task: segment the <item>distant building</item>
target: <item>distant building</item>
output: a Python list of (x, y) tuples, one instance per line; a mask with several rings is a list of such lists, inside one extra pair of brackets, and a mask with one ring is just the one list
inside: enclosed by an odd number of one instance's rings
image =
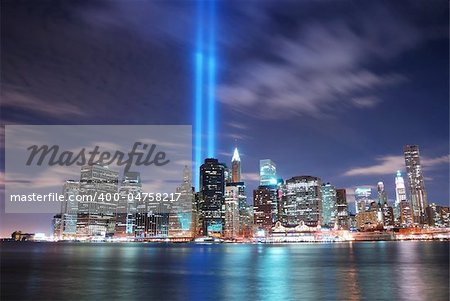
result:
[(234, 186), (226, 186), (225, 191), (225, 225), (224, 236), (231, 239), (238, 237), (240, 225), (239, 224), (239, 194), (238, 187)]
[[(244, 182), (233, 182), (225, 184), (228, 188), (230, 186), (238, 188), (237, 189), (238, 204), (239, 216), (239, 236), (244, 237), (248, 237), (252, 232), (253, 217), (253, 213), (252, 206), (247, 205), (247, 197), (245, 191), (246, 187)], [(251, 214), (249, 214), (249, 209), (251, 209)]]
[(339, 229), (349, 229), (348, 214), (348, 207), (346, 194), (346, 190), (344, 189), (336, 189), (336, 206), (337, 214), (336, 218), (337, 222), (337, 225)]
[(427, 223), (429, 226), (438, 227), (448, 227), (449, 225), (449, 207), (446, 207), (440, 206), (434, 203), (430, 203), (426, 208)]
[(377, 183), (378, 202), (379, 205), (383, 205), (386, 203), (387, 205), (387, 195), (385, 189), (384, 183), (381, 181)]
[(268, 186), (260, 186), (255, 190), (253, 192), (253, 203), (254, 219), (254, 223), (257, 229), (262, 229), (269, 233), (274, 223), (273, 203), (276, 202), (277, 195), (277, 191), (272, 184)]
[(382, 215), (383, 225), (386, 227), (393, 227), (394, 225), (394, 215), (393, 208), (386, 203), (388, 202), (386, 202), (382, 205), (381, 206)]
[(263, 159), (265, 160), (260, 160), (260, 186), (277, 185), (276, 167), (275, 163), (272, 160), (268, 159)]
[(24, 241), (33, 240), (35, 234), (33, 233), (24, 233), (21, 231), (14, 231), (11, 235), (11, 239), (15, 241)]
[(410, 203), (406, 200), (402, 200), (400, 203), (400, 217), (399, 222), (400, 220), (400, 225), (404, 227), (410, 226), (413, 222), (413, 218), (412, 211)]
[(155, 201), (149, 201), (146, 205), (146, 213), (136, 215), (139, 220), (138, 224), (142, 226), (143, 231), (138, 233), (139, 236), (137, 238), (169, 238), (169, 223), (170, 209), (169, 205), (165, 202), (158, 201), (154, 200)]
[(231, 164), (232, 168), (231, 175), (231, 182), (235, 183), (241, 181), (241, 162), (238, 150), (236, 147), (234, 150)]
[(370, 205), (373, 201), (371, 198), (372, 191), (371, 188), (367, 187), (359, 187), (355, 189), (355, 205), (356, 213), (363, 212), (369, 209)]
[(77, 232), (77, 219), (79, 202), (78, 202), (77, 198), (80, 192), (80, 182), (72, 180), (67, 180), (63, 187), (64, 202), (62, 202), (61, 207), (61, 239), (75, 239)]
[(376, 229), (379, 225), (378, 220), (378, 216), (377, 211), (363, 211), (358, 213), (357, 213), (355, 217), (356, 222), (356, 226), (358, 230), (363, 231), (372, 230)]
[(77, 237), (84, 237), (97, 236), (104, 237), (113, 235), (115, 230), (115, 221), (117, 201), (111, 200), (118, 192), (118, 172), (111, 170), (106, 166), (99, 164), (90, 166), (88, 165), (81, 167), (80, 190), (79, 194), (84, 200), (78, 203), (77, 228)]
[(141, 197), (142, 191), (142, 186), (139, 172), (125, 172), (119, 190), (119, 198), (116, 209), (116, 216), (115, 237), (134, 237), (137, 223), (136, 222), (137, 207), (139, 202), (144, 202)]
[(425, 188), (423, 172), (420, 160), (419, 146), (415, 145), (406, 145), (404, 148), (404, 153), (406, 169), (408, 181), (408, 185), (410, 192), (411, 200), (414, 222), (422, 224), (426, 221), (425, 209), (427, 206), (427, 196)]
[(330, 228), (334, 227), (336, 222), (337, 208), (337, 201), (336, 188), (329, 183), (325, 183), (321, 185), (322, 207), (322, 225)]
[(52, 222), (53, 238), (57, 239), (61, 239), (62, 237), (62, 216), (61, 214), (57, 214), (53, 216)]
[(281, 204), (281, 220), (283, 225), (288, 226), (294, 226), (298, 225), (303, 221), (306, 226), (315, 227), (322, 225), (321, 182), (320, 178), (311, 176), (297, 176), (287, 180), (283, 186), (283, 190)]
[(194, 219), (193, 210), (194, 196), (192, 186), (191, 173), (189, 168), (185, 165), (183, 172), (183, 179), (181, 185), (176, 188), (176, 193), (180, 193), (179, 197), (175, 196), (173, 201), (170, 202), (169, 232), (169, 236), (174, 237), (194, 237)]
[(219, 163), (217, 159), (207, 158), (200, 168), (200, 190), (199, 219), (201, 226), (202, 235), (210, 235), (219, 236), (223, 235), (224, 227), (224, 214), (225, 174), (225, 168), (224, 164)]
[(404, 180), (400, 171), (401, 170), (398, 170), (395, 177), (395, 186), (396, 198), (394, 208), (394, 212), (395, 218), (398, 222), (400, 218), (400, 202), (404, 200), (407, 200), (405, 187)]

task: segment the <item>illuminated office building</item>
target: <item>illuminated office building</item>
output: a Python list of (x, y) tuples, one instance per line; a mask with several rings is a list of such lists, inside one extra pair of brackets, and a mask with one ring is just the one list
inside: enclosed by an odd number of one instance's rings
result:
[(174, 237), (193, 237), (194, 233), (194, 219), (193, 211), (194, 195), (192, 187), (191, 173), (189, 168), (185, 165), (183, 172), (183, 180), (180, 186), (176, 187), (176, 193), (180, 194), (178, 198), (174, 197), (174, 201), (170, 202), (171, 206), (170, 210), (169, 223), (169, 236)]
[(263, 159), (265, 160), (260, 160), (260, 186), (277, 185), (276, 167), (275, 163), (272, 160), (268, 159)]
[(139, 199), (142, 192), (142, 188), (140, 174), (139, 172), (125, 172), (119, 190), (119, 197), (116, 210), (116, 218), (115, 237), (134, 237), (136, 228), (136, 216), (138, 203), (143, 201)]
[(57, 214), (53, 216), (52, 222), (52, 226), (53, 238), (57, 239), (61, 239), (62, 237), (62, 214)]
[(356, 213), (363, 212), (369, 210), (370, 206), (370, 204), (374, 201), (371, 198), (372, 191), (371, 188), (365, 187), (359, 187), (355, 189), (355, 205)]
[(448, 227), (449, 225), (449, 207), (446, 207), (438, 205), (434, 203), (430, 203), (426, 208), (426, 212), (427, 220), (428, 225), (434, 227)]
[(424, 179), (422, 168), (420, 161), (420, 157), (419, 148), (417, 145), (406, 145), (404, 148), (404, 153), (405, 161), (408, 183), (410, 193), (412, 208), (413, 212), (414, 222), (422, 224), (426, 221), (426, 216), (425, 209), (427, 206), (427, 197), (425, 188)]
[(141, 214), (137, 214), (138, 223), (140, 226), (136, 235), (137, 238), (169, 238), (169, 226), (170, 208), (168, 203), (154, 200), (146, 202), (146, 212)]
[(346, 190), (344, 189), (336, 189), (336, 208), (337, 214), (336, 218), (337, 226), (340, 229), (349, 229), (349, 224), (348, 207), (346, 194)]
[(360, 212), (356, 214), (355, 218), (356, 224), (356, 228), (361, 231), (364, 231), (376, 229), (379, 225), (379, 220), (378, 216), (377, 211), (372, 210), (370, 211), (360, 211)]
[(245, 182), (232, 182), (230, 183), (226, 183), (226, 187), (236, 187), (237, 191), (238, 202), (239, 218), (239, 236), (243, 237), (245, 236), (249, 236), (251, 233), (253, 221), (253, 213), (249, 216), (249, 209), (253, 208), (247, 204), (247, 197), (245, 191)]
[(335, 226), (337, 210), (336, 197), (336, 190), (334, 186), (329, 183), (325, 183), (321, 185), (322, 207), (322, 225), (331, 228)]
[(201, 225), (201, 233), (204, 235), (210, 235), (219, 236), (223, 235), (224, 227), (224, 214), (225, 174), (225, 168), (224, 164), (219, 163), (217, 159), (209, 158), (204, 161), (200, 168), (200, 186), (199, 221)]
[(393, 208), (386, 203), (385, 202), (382, 206), (381, 204), (382, 219), (383, 225), (386, 227), (390, 227), (394, 226), (394, 215)]
[[(115, 230), (115, 219), (117, 202), (112, 200), (118, 192), (118, 172), (111, 170), (106, 166), (99, 164), (90, 166), (88, 165), (81, 167), (80, 188), (79, 195), (85, 200), (78, 203), (77, 226), (77, 236), (82, 237), (97, 236), (104, 237), (113, 235)], [(111, 198), (109, 202), (107, 198)]]
[(400, 171), (401, 170), (398, 170), (395, 177), (395, 187), (396, 197), (395, 201), (394, 210), (395, 219), (398, 220), (400, 219), (400, 202), (404, 200), (407, 200), (405, 187), (404, 180)]
[(270, 232), (272, 227), (274, 223), (273, 208), (273, 203), (275, 203), (277, 195), (276, 190), (273, 186), (260, 186), (253, 191), (253, 197), (254, 223), (257, 229), (261, 229), (268, 233)]
[(225, 225), (224, 234), (225, 238), (230, 238), (228, 239), (236, 238), (239, 234), (239, 227), (240, 229), (239, 220), (239, 194), (238, 187), (234, 186), (229, 186), (227, 185), (225, 189), (225, 214), (224, 212), (225, 220)]
[(76, 237), (77, 227), (78, 202), (77, 199), (80, 189), (80, 182), (72, 180), (67, 180), (64, 185), (63, 188), (64, 201), (61, 205), (61, 231), (60, 231), (62, 239), (73, 239)]
[(399, 207), (400, 209), (400, 214), (399, 221), (401, 226), (405, 227), (410, 226), (413, 222), (413, 216), (411, 207), (410, 203), (406, 200), (402, 200), (400, 203)]
[(387, 195), (385, 190), (384, 183), (381, 181), (377, 183), (378, 202), (379, 205), (383, 205), (383, 204), (387, 203)]
[(292, 226), (298, 226), (302, 220), (306, 226), (315, 227), (322, 224), (321, 181), (319, 177), (305, 176), (297, 176), (287, 180), (283, 187), (283, 191), (281, 203), (281, 220), (283, 225)]
[(241, 181), (241, 162), (238, 150), (236, 147), (233, 154), (232, 161), (231, 182), (235, 183)]

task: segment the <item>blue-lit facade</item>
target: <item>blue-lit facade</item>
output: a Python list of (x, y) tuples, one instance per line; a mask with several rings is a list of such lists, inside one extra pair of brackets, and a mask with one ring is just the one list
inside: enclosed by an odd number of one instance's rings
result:
[(337, 212), (336, 195), (336, 190), (334, 186), (329, 183), (325, 183), (321, 185), (322, 207), (322, 225), (332, 228), (335, 226)]
[(272, 160), (268, 159), (263, 159), (265, 160), (260, 160), (260, 186), (276, 185), (277, 183), (276, 169), (276, 165)]

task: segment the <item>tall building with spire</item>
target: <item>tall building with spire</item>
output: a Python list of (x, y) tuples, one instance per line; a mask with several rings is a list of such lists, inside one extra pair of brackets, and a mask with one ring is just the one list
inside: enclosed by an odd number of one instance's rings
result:
[(420, 157), (419, 148), (417, 145), (406, 145), (404, 148), (404, 153), (408, 184), (411, 200), (414, 222), (422, 224), (426, 221), (425, 213), (425, 209), (427, 206), (427, 197), (425, 188), (424, 179), (422, 168), (420, 161)]
[(235, 183), (241, 181), (241, 162), (239, 154), (237, 147), (234, 150), (232, 159), (231, 164), (232, 169), (231, 174), (231, 182)]
[(406, 195), (406, 191), (405, 187), (404, 180), (400, 171), (399, 169), (396, 174), (395, 181), (395, 191), (396, 195), (395, 204), (394, 209), (395, 207), (395, 215), (396, 219), (399, 219), (400, 215), (400, 205), (401, 201), (405, 200), (406, 201), (407, 200)]

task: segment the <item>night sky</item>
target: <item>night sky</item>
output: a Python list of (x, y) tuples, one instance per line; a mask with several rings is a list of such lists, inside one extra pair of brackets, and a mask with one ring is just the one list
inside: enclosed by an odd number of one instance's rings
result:
[[(259, 160), (269, 158), (276, 162), (279, 175), (285, 179), (298, 175), (313, 175), (349, 191), (349, 200), (355, 186), (376, 186), (377, 181), (384, 181), (389, 199), (394, 199), (394, 174), (397, 169), (405, 171), (402, 149), (405, 144), (419, 144), (429, 202), (449, 205), (449, 1), (226, 1), (217, 4), (217, 157), (230, 166), (232, 151), (236, 144), (241, 152), (242, 167), (251, 203), (251, 192), (258, 184)], [(1, 5), (1, 124), (193, 124), (194, 62), (196, 19), (196, 1), (30, 1), (2, 0)], [(3, 208), (1, 236), (7, 236), (14, 230), (50, 233), (51, 215), (4, 214)], [(5, 157), (2, 152), (2, 171)]]

